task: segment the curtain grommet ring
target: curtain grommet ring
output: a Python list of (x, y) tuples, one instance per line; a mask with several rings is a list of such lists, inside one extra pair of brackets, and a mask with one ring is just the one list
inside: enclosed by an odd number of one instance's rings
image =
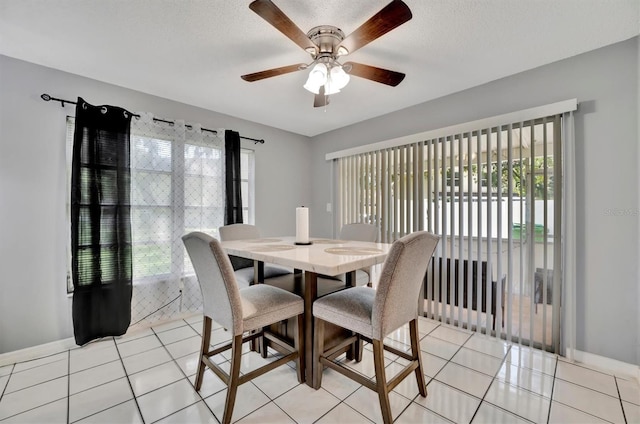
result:
[(85, 111), (87, 109), (87, 105), (86, 102), (84, 102), (82, 103), (82, 107)]
[(103, 106), (101, 108), (101, 112), (102, 114), (106, 114), (108, 110), (107, 111), (107, 107)]

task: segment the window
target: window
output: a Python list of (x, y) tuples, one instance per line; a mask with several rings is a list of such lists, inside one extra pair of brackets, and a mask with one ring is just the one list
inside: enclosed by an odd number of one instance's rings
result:
[[(131, 141), (131, 207), (134, 285), (147, 282), (176, 281), (194, 272), (181, 240), (181, 236), (190, 231), (202, 231), (217, 237), (218, 227), (224, 224), (224, 177), (223, 136), (210, 132), (192, 131), (177, 123), (173, 126), (143, 118), (139, 122), (132, 120)], [(241, 150), (241, 167), (244, 222), (253, 223), (254, 163), (254, 151), (246, 149)], [(74, 125), (74, 117), (67, 117), (67, 132), (68, 185), (70, 181)], [(74, 288), (68, 271), (67, 289), (70, 293)], [(68, 196), (67, 205), (71, 202)]]

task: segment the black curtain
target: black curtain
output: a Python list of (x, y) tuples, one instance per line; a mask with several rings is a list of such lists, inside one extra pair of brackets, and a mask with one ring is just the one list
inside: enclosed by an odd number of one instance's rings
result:
[(126, 110), (111, 106), (93, 106), (78, 98), (76, 112), (72, 168), (71, 205), (72, 269), (74, 287), (72, 313), (76, 344), (82, 345), (96, 338), (123, 335), (131, 322), (132, 262), (130, 207), (130, 131), (131, 114)]
[(241, 194), (241, 168), (240, 137), (239, 133), (231, 130), (225, 130), (225, 168), (226, 172), (225, 179), (226, 196), (225, 213), (225, 225), (239, 223), (243, 223), (242, 195)]

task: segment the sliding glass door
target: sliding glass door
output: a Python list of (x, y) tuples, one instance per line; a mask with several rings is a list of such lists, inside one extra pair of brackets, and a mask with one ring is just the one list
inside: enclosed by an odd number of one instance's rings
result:
[(380, 241), (391, 242), (413, 231), (428, 230), (442, 237), (425, 282), (424, 315), (437, 320), (552, 351), (558, 351), (560, 337), (561, 237), (562, 144), (561, 135), (562, 115), (552, 115), (544, 118), (518, 122), (506, 122), (484, 128), (479, 127), (402, 145), (337, 158), (337, 226), (357, 221), (378, 225)]

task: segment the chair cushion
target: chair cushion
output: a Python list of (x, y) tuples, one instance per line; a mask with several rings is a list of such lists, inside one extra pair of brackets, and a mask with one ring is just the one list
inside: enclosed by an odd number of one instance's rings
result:
[(304, 303), (301, 297), (294, 294), (278, 288), (264, 284), (257, 284), (239, 290), (241, 299), (243, 316), (243, 330), (244, 332), (253, 330), (302, 314), (304, 309)]
[(237, 269), (234, 273), (236, 280), (236, 282), (239, 288), (245, 288), (250, 286), (254, 279), (254, 270), (252, 266), (247, 268)]
[[(358, 269), (356, 272), (356, 286), (363, 286), (368, 284), (370, 280), (370, 274), (368, 270), (362, 269)], [(318, 275), (319, 279), (328, 280), (333, 280), (337, 281), (346, 282), (346, 274), (341, 274), (334, 276), (322, 275)]]
[(313, 316), (325, 321), (330, 322), (363, 335), (370, 337), (372, 336), (372, 312), (375, 295), (375, 290), (368, 287), (356, 287), (337, 292), (323, 297), (315, 301), (313, 305)]
[[(254, 281), (254, 269), (252, 265), (251, 267), (239, 269), (234, 272), (239, 289), (240, 288), (249, 287)], [(276, 277), (292, 273), (289, 269), (283, 267), (272, 265), (264, 265), (264, 276), (265, 280)]]

